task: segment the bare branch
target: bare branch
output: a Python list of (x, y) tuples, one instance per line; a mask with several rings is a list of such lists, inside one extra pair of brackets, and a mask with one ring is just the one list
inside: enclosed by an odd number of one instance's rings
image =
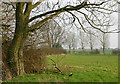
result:
[(7, 2), (2, 2), (5, 4), (12, 5), (13, 9), (17, 9), (16, 8), (11, 1), (10, 3)]
[(44, 19), (38, 23), (34, 25), (33, 25), (27, 30), (29, 31), (34, 29), (39, 26), (43, 23), (50, 19), (51, 19), (56, 16), (60, 14), (60, 13), (64, 11), (60, 11), (56, 13), (51, 15), (48, 17)]
[(64, 10), (65, 11), (69, 11), (78, 10), (87, 6), (92, 5), (99, 6), (105, 3), (106, 2), (103, 2), (99, 4), (87, 4), (87, 2), (84, 2), (79, 5), (75, 6), (69, 6), (71, 5), (63, 7), (59, 9), (50, 11), (47, 12), (36, 16), (31, 18), (28, 23), (34, 20), (43, 16), (45, 16), (52, 13), (58, 12)]
[(84, 28), (84, 27), (77, 16), (72, 13), (73, 12), (67, 11), (69, 13), (75, 17), (78, 21), (85, 33), (86, 31)]
[(39, 0), (36, 4), (32, 5), (32, 9), (36, 8), (38, 5), (44, 1), (46, 0)]

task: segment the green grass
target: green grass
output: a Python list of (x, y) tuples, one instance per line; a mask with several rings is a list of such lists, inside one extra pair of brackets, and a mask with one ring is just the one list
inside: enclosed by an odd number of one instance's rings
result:
[[(76, 66), (91, 65), (95, 65), (93, 64), (97, 65), (95, 64), (103, 66), (112, 65), (113, 65), (117, 67), (118, 65), (118, 59), (117, 61), (118, 57), (114, 55), (98, 55), (100, 54), (96, 55), (90, 55), (88, 54), (84, 55), (86, 54), (81, 55), (77, 54), (73, 54), (71, 55), (66, 55), (62, 61), (62, 64), (64, 61), (65, 64), (70, 65)], [(57, 61), (60, 61), (58, 60), (64, 56), (59, 57), (61, 56), (55, 56), (57, 57), (52, 56), (51, 58)]]
[[(67, 75), (63, 75), (60, 73), (55, 73), (57, 70), (50, 68), (45, 71), (47, 72), (43, 72), (39, 74), (26, 74), (22, 76), (19, 76), (10, 80), (5, 81), (8, 82), (117, 82), (118, 80), (118, 56), (116, 55), (85, 55), (71, 54), (73, 55), (55, 56), (50, 56), (58, 65), (58, 67)], [(49, 66), (52, 66), (53, 62), (48, 59), (47, 59)], [(70, 77), (68, 76), (72, 71), (73, 75)]]

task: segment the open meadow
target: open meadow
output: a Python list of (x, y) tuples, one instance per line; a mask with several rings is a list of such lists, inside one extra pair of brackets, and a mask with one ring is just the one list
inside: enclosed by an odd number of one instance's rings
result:
[[(40, 72), (42, 73), (36, 74), (24, 74), (23, 76), (19, 76), (12, 79), (5, 81), (8, 82), (117, 82), (118, 80), (118, 56), (116, 55), (107, 55), (109, 54), (104, 55), (100, 54), (96, 55), (86, 54), (69, 54), (67, 55), (48, 56), (46, 59), (47, 63), (47, 67), (44, 68), (46, 69)], [(56, 63), (56, 67), (60, 69), (60, 71), (54, 67), (55, 65)], [(69, 75), (73, 74), (72, 75), (72, 76)]]

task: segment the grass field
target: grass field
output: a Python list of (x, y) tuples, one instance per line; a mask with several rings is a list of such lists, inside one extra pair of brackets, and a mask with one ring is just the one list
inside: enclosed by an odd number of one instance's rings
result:
[[(70, 54), (72, 55), (64, 55), (54, 56), (50, 56), (46, 59), (48, 62), (48, 64), (49, 68), (39, 74), (26, 74), (22, 76), (19, 76), (10, 80), (5, 81), (8, 82), (117, 82), (118, 80), (118, 56), (116, 55), (92, 55), (86, 54), (88, 55)], [(57, 64), (59, 68), (62, 72), (66, 74), (67, 75), (62, 75), (61, 73), (57, 73), (57, 70), (52, 67), (53, 66), (53, 62), (48, 58), (52, 58)], [(73, 75), (71, 77), (67, 76), (71, 73), (73, 73)]]

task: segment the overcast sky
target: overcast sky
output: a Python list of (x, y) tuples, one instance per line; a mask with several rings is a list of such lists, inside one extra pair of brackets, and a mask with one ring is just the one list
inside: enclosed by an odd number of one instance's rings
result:
[[(118, 48), (118, 34), (112, 33), (114, 34), (110, 34), (110, 40), (109, 38), (110, 42), (110, 48)], [(115, 23), (114, 26), (110, 27), (113, 29), (119, 28), (118, 27), (118, 13), (116, 13), (112, 15), (112, 17)]]

